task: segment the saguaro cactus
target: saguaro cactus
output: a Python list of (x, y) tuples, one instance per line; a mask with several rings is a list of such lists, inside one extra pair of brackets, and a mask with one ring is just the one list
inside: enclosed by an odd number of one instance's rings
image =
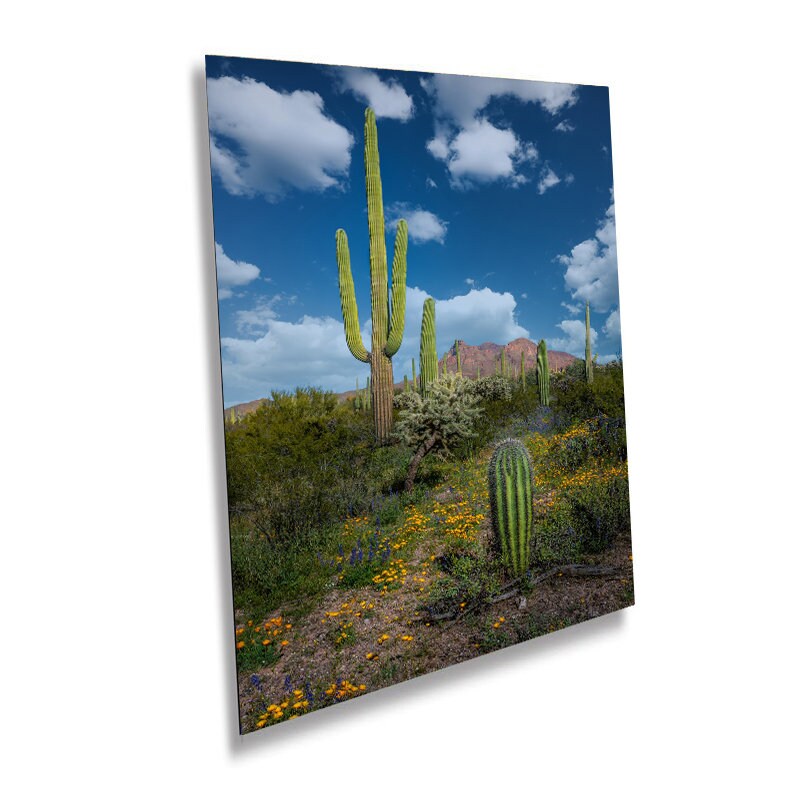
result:
[(542, 406), (549, 406), (549, 369), (546, 343), (543, 338), (537, 345), (537, 379), (539, 395), (539, 399)]
[(417, 387), (417, 380), (415, 362), (413, 356), (411, 360), (412, 372), (412, 380), (413, 388), (416, 389)]
[(525, 359), (525, 353), (524, 349), (521, 353), (520, 363), (521, 383), (522, 388), (523, 392), (526, 391), (526, 382)]
[(337, 256), (340, 295), (347, 345), (355, 358), (370, 365), (373, 414), (377, 441), (384, 443), (388, 441), (392, 423), (393, 389), (393, 373), (391, 360), (401, 345), (404, 331), (406, 294), (406, 260), (408, 233), (406, 220), (399, 220), (397, 228), (392, 273), (391, 307), (389, 301), (385, 230), (376, 125), (374, 111), (368, 107), (365, 116), (365, 166), (370, 252), (372, 331), (371, 351), (367, 351), (362, 341), (346, 232), (340, 228), (336, 233)]
[(420, 384), (423, 397), (426, 393), (427, 387), (438, 379), (438, 363), (436, 347), (435, 312), (435, 301), (431, 298), (427, 298), (424, 303), (421, 328), (420, 347)]
[(490, 460), (488, 472), (489, 495), (493, 530), (502, 561), (509, 573), (519, 576), (525, 572), (530, 563), (533, 510), (532, 503), (532, 469), (527, 451), (522, 443), (515, 439), (506, 439), (498, 444)]
[(457, 373), (460, 377), (462, 374), (462, 370), (460, 353), (459, 342), (457, 339), (455, 343)]
[(505, 346), (501, 352), (501, 375), (508, 378), (508, 368), (506, 355), (506, 351)]
[(593, 367), (591, 349), (590, 309), (588, 301), (586, 301), (585, 312), (585, 372), (587, 383), (592, 383), (593, 379)]

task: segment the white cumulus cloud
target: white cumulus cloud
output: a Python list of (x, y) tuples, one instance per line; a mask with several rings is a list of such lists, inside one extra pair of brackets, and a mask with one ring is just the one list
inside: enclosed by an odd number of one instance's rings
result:
[(609, 314), (603, 327), (603, 332), (611, 339), (619, 339), (621, 335), (619, 309), (613, 311)]
[[(530, 337), (529, 331), (518, 323), (516, 316), (517, 302), (510, 292), (497, 292), (489, 288), (471, 288), (467, 293), (446, 299), (435, 299), (437, 354), (440, 356), (451, 347), (456, 339), (461, 339), (472, 345), (477, 345), (487, 342), (505, 344), (519, 337)], [(417, 287), (407, 287), (406, 322), (403, 344), (394, 359), (396, 380), (402, 380), (403, 374), (411, 375), (411, 357), (415, 359), (419, 369), (419, 339), (424, 301), (431, 294)]]
[(235, 261), (228, 256), (221, 245), (215, 242), (218, 290), (218, 296), (220, 300), (230, 298), (233, 293), (232, 288), (246, 285), (260, 276), (260, 269), (255, 265), (242, 261)]
[(438, 74), (422, 81), (423, 88), (435, 99), (437, 114), (442, 117), (449, 117), (462, 126), (468, 124), (489, 102), (492, 97), (512, 96), (522, 102), (537, 104), (552, 114), (572, 105), (577, 101), (578, 86), (570, 84)]
[(348, 89), (357, 97), (373, 108), (376, 117), (396, 119), (405, 122), (413, 116), (414, 108), (413, 101), (399, 82), (395, 81), (383, 82), (376, 73), (370, 70), (358, 68), (342, 67), (338, 71), (343, 86)]
[(457, 188), (469, 188), (477, 184), (505, 180), (514, 187), (527, 182), (528, 178), (519, 171), (524, 163), (537, 161), (538, 153), (533, 144), (520, 141), (513, 130), (498, 128), (483, 117), (472, 121), (449, 139), (444, 129), (432, 140), (428, 142), (427, 147), (430, 153), (447, 164), (453, 186)]
[(548, 166), (542, 172), (537, 186), (537, 190), (540, 195), (544, 194), (549, 189), (559, 184), (561, 180), (555, 172)]
[(614, 205), (612, 201), (593, 238), (585, 240), (573, 247), (569, 254), (558, 256), (558, 261), (566, 267), (565, 276), (565, 284), (574, 300), (588, 301), (593, 309), (605, 313), (618, 304), (617, 256)]
[(574, 131), (575, 127), (572, 123), (567, 120), (561, 120), (554, 128), (555, 131), (565, 133), (570, 133)]
[[(563, 337), (558, 337), (547, 340), (548, 349), (563, 351), (583, 359), (585, 355), (585, 320), (564, 320), (557, 325), (564, 335)], [(597, 332), (590, 326), (590, 336), (593, 353), (597, 338)]]
[(325, 114), (323, 100), (317, 93), (308, 91), (277, 92), (267, 85), (249, 78), (220, 77), (207, 82), (212, 169), (228, 192), (235, 195), (263, 195), (271, 201), (277, 200), (290, 189), (319, 191), (336, 186), (349, 170), (353, 137), (347, 129)]
[(510, 186), (520, 186), (530, 180), (521, 169), (524, 164), (538, 160), (538, 152), (532, 143), (522, 141), (510, 127), (500, 128), (491, 123), (483, 112), (493, 97), (513, 97), (522, 102), (537, 104), (552, 114), (576, 102), (578, 89), (575, 85), (449, 75), (434, 75), (421, 81), (422, 86), (434, 100), (436, 121), (435, 136), (426, 144), (430, 154), (447, 164), (455, 188), (469, 188), (477, 184), (503, 180)]
[[(291, 391), (298, 386), (318, 386), (338, 392), (353, 389), (357, 378), (363, 387), (370, 368), (353, 358), (346, 345), (341, 318), (304, 316), (294, 322), (281, 320), (275, 312), (274, 302), (262, 301), (256, 304), (251, 314), (240, 317), (243, 331), (260, 330), (254, 336), (224, 337), (222, 342), (225, 406), (268, 396), (273, 389)], [(473, 345), (489, 341), (502, 344), (530, 333), (516, 322), (516, 302), (512, 294), (484, 288), (436, 302), (437, 351), (440, 357), (458, 337)], [(395, 382), (401, 382), (404, 374), (411, 375), (411, 357), (419, 362), (419, 339), (423, 304), (429, 293), (417, 287), (407, 287), (405, 332), (402, 347), (393, 359)], [(371, 326), (369, 317), (361, 319), (363, 342), (370, 348)]]
[(388, 227), (392, 230), (396, 229), (399, 219), (407, 220), (409, 236), (412, 241), (419, 244), (434, 241), (444, 245), (448, 223), (432, 212), (403, 203), (395, 203), (387, 208)]

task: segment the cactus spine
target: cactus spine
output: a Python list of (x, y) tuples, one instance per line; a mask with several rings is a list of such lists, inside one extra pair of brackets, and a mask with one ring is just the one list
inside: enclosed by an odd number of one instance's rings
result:
[(438, 363), (436, 347), (435, 312), (435, 301), (431, 298), (427, 298), (424, 303), (421, 328), (420, 347), (420, 384), (423, 397), (426, 393), (427, 387), (436, 381), (438, 377)]
[(502, 560), (509, 573), (517, 576), (523, 574), (529, 566), (530, 558), (533, 510), (532, 505), (532, 469), (527, 451), (519, 440), (507, 439), (498, 444), (490, 460), (488, 473), (489, 493), (493, 530)]
[(591, 351), (590, 311), (588, 301), (586, 301), (585, 314), (585, 372), (587, 383), (593, 383), (593, 367)]
[(549, 406), (549, 369), (546, 342), (542, 338), (537, 347), (537, 379), (539, 394), (539, 399), (542, 406)]
[(520, 367), (521, 377), (521, 382), (523, 393), (526, 389), (526, 383), (525, 360), (525, 354), (524, 349), (521, 353)]
[(406, 259), (408, 234), (406, 220), (399, 220), (397, 228), (392, 269), (391, 307), (389, 301), (385, 230), (376, 125), (374, 111), (369, 107), (365, 114), (365, 149), (364, 153), (370, 249), (371, 302), (372, 322), (372, 348), (369, 353), (362, 342), (347, 237), (343, 229), (336, 230), (336, 239), (340, 297), (347, 344), (353, 356), (371, 367), (371, 386), (376, 438), (381, 444), (388, 441), (392, 423), (393, 389), (392, 359), (402, 343), (405, 321), (406, 287)]

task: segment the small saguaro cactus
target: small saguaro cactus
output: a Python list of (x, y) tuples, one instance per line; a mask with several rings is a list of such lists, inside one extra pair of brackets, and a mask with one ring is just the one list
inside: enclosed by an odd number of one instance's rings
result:
[(457, 374), (462, 376), (462, 370), (460, 353), (459, 342), (457, 339), (455, 343)]
[(585, 313), (585, 373), (587, 383), (593, 383), (593, 367), (591, 351), (591, 336), (589, 303), (586, 300)]
[(480, 364), (477, 367), (476, 379), (479, 379), (481, 376)]
[(418, 388), (417, 387), (417, 380), (415, 363), (415, 359), (412, 357), (411, 361), (412, 373), (412, 384), (414, 389)]
[(404, 374), (404, 393), (408, 393), (409, 391), (409, 383), (408, 376)]
[(507, 378), (508, 374), (508, 367), (506, 355), (506, 351), (505, 346), (501, 352), (501, 375)]
[(388, 442), (393, 420), (393, 375), (391, 358), (396, 354), (402, 342), (405, 322), (406, 288), (406, 260), (408, 233), (406, 220), (400, 220), (397, 225), (392, 271), (391, 306), (388, 294), (388, 277), (383, 206), (376, 124), (374, 111), (369, 107), (365, 114), (365, 166), (370, 258), (372, 328), (372, 351), (367, 351), (362, 340), (346, 233), (340, 228), (336, 233), (336, 241), (340, 296), (347, 344), (353, 356), (360, 361), (370, 364), (371, 371), (372, 403), (376, 437), (379, 443)]
[(546, 343), (543, 338), (538, 344), (537, 349), (537, 379), (540, 404), (543, 406), (549, 406), (550, 399), (549, 392), (549, 369)]
[(425, 396), (427, 387), (438, 379), (438, 363), (436, 345), (435, 314), (435, 301), (431, 298), (427, 298), (424, 303), (421, 327), (420, 346), (420, 383), (422, 395)]
[(524, 349), (521, 353), (520, 365), (521, 379), (521, 384), (523, 392), (526, 391), (526, 382), (525, 359), (525, 353)]
[(492, 524), (496, 545), (503, 563), (510, 574), (520, 576), (526, 571), (530, 563), (533, 520), (532, 491), (532, 470), (527, 450), (518, 439), (505, 439), (497, 445), (490, 460), (488, 472), (489, 494)]

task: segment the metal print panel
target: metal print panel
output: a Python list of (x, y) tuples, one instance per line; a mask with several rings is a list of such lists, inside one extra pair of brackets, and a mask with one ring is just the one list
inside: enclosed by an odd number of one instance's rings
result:
[(608, 90), (603, 87), (217, 57), (207, 57), (207, 89), (223, 383), (234, 619), (231, 641), (237, 660), (241, 732), (253, 731), (634, 604)]

